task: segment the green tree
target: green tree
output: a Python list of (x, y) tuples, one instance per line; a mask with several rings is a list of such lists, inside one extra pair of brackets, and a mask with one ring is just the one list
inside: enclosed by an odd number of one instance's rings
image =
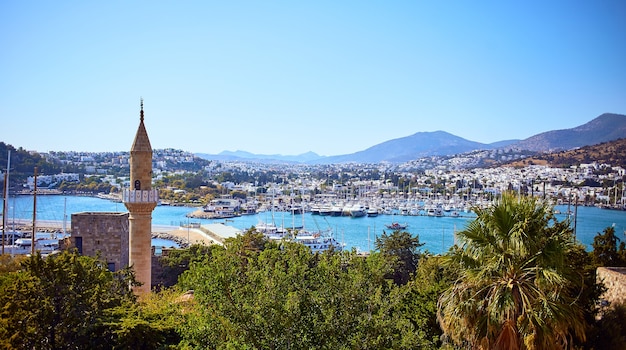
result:
[(171, 287), (176, 284), (180, 275), (185, 271), (189, 269), (190, 264), (194, 262), (200, 262), (210, 257), (211, 251), (217, 247), (216, 245), (207, 246), (207, 245), (195, 244), (185, 249), (176, 249), (172, 250), (166, 255), (159, 258), (159, 262), (164, 267), (161, 276), (165, 287)]
[(387, 277), (392, 270), (387, 258), (378, 252), (364, 258), (353, 252), (328, 251), (321, 254), (314, 254), (305, 246), (287, 241), (276, 244), (270, 242), (260, 245), (255, 233), (251, 231), (241, 236), (226, 241), (224, 247), (217, 248), (206, 261), (192, 263), (189, 270), (182, 274), (178, 286), (183, 290), (193, 289), (196, 307), (186, 315), (186, 322), (180, 324), (179, 332), (183, 337), (183, 345), (193, 348), (237, 348), (280, 349), (284, 348), (359, 349), (378, 349), (382, 348), (411, 349), (421, 342), (430, 333), (419, 328), (429, 322), (408, 314), (416, 309), (407, 309), (404, 304), (412, 295), (408, 286), (397, 286)]
[(615, 235), (615, 231), (614, 227), (606, 227), (603, 232), (596, 235), (592, 244), (593, 249), (591, 253), (594, 263), (598, 266), (619, 267), (626, 266), (626, 262), (623, 258), (625, 254), (624, 252), (625, 248), (623, 244), (620, 247), (618, 251), (618, 244), (619, 238)]
[(104, 329), (102, 333), (109, 336), (100, 338), (99, 342), (100, 348), (113, 349), (128, 349), (139, 350), (162, 349), (178, 345), (181, 340), (181, 336), (177, 331), (178, 326), (184, 321), (184, 310), (193, 304), (193, 299), (186, 300), (184, 295), (174, 289), (166, 289), (143, 297), (138, 303), (128, 300), (118, 307), (107, 309), (103, 318)]
[(20, 271), (21, 262), (27, 257), (23, 256), (17, 256), (13, 257), (9, 254), (0, 255), (0, 276), (3, 276), (10, 272)]
[(409, 232), (398, 230), (394, 230), (389, 236), (384, 230), (382, 235), (376, 238), (375, 247), (383, 256), (391, 258), (393, 266), (393, 279), (395, 283), (399, 285), (406, 284), (409, 280), (410, 276), (416, 271), (418, 265), (420, 254), (419, 248), (425, 244), (419, 242), (419, 236), (412, 236)]
[(75, 252), (63, 252), (45, 258), (38, 254), (23, 261), (21, 270), (4, 274), (0, 280), (0, 336), (1, 348), (39, 349), (98, 348), (103, 338), (101, 318), (106, 310), (120, 305), (125, 301), (133, 301), (134, 297), (128, 286), (134, 283), (134, 277), (126, 270), (115, 273), (107, 271), (106, 264), (94, 258), (79, 255)]
[(396, 312), (400, 322), (406, 322), (414, 331), (406, 332), (400, 341), (404, 348), (437, 349), (441, 347), (441, 339), (442, 331), (437, 321), (437, 304), (439, 296), (450, 287), (455, 278), (455, 268), (451, 268), (442, 264), (442, 257), (425, 254), (421, 257), (419, 265), (413, 278), (405, 285), (391, 292), (397, 293), (401, 299), (398, 303)]
[(547, 349), (572, 347), (576, 339), (584, 340), (586, 327), (584, 309), (575, 300), (584, 288), (582, 272), (574, 270), (567, 260), (568, 252), (578, 246), (575, 242), (568, 222), (557, 222), (549, 205), (534, 198), (524, 197), (519, 199), (513, 194), (507, 193), (496, 203), (488, 208), (476, 209), (477, 218), (457, 235), (460, 245), (451, 251), (447, 257), (449, 262), (459, 267), (459, 276), (451, 288), (445, 291), (439, 299), (438, 318), (447, 340), (457, 346), (479, 349)]

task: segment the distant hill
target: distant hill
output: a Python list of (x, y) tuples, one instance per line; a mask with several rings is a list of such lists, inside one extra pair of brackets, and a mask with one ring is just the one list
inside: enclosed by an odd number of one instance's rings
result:
[[(34, 176), (34, 167), (38, 167), (38, 174), (55, 174), (63, 172), (70, 173), (79, 172), (79, 167), (65, 164), (58, 161), (47, 159), (37, 152), (24, 150), (22, 147), (16, 148), (11, 145), (0, 141), (0, 172), (5, 172), (9, 150), (11, 153), (11, 161), (10, 178), (9, 183), (14, 187), (23, 182), (30, 176)], [(5, 180), (1, 177), (0, 182)]]
[(254, 161), (271, 163), (276, 162), (296, 163), (313, 162), (317, 160), (325, 158), (313, 152), (309, 152), (298, 155), (281, 155), (277, 154), (271, 155), (263, 155), (250, 153), (245, 151), (238, 150), (234, 152), (230, 151), (223, 151), (216, 155), (201, 153), (197, 153), (196, 156), (204, 159), (211, 160), (234, 161)]
[(495, 149), (502, 148), (506, 148), (506, 147), (514, 144), (520, 141), (521, 140), (512, 139), (510, 140), (505, 140), (499, 141), (489, 144), (490, 148)]
[(232, 160), (266, 162), (293, 162), (315, 164), (345, 163), (349, 162), (368, 163), (389, 162), (400, 163), (432, 156), (448, 156), (480, 150), (505, 149), (513, 149), (518, 151), (549, 152), (572, 149), (614, 140), (626, 137), (626, 115), (605, 113), (585, 124), (574, 128), (549, 131), (535, 135), (523, 140), (505, 140), (487, 144), (471, 141), (451, 134), (444, 131), (426, 132), (419, 132), (412, 135), (387, 141), (373, 146), (361, 151), (349, 154), (324, 157), (312, 152), (294, 156), (272, 155), (260, 155), (242, 151), (231, 152), (226, 150), (217, 155), (203, 154), (196, 154), (202, 158), (212, 160)]
[(510, 146), (520, 149), (542, 152), (549, 152), (572, 149), (589, 145), (593, 145), (622, 138), (626, 138), (626, 116), (618, 114), (605, 113), (585, 124), (571, 129), (555, 130), (538, 134), (513, 144)]
[(536, 164), (541, 165), (548, 165), (554, 167), (568, 167), (573, 165), (588, 164), (594, 162), (601, 164), (609, 164), (613, 166), (620, 166), (626, 168), (626, 138), (616, 140), (566, 151), (557, 152), (541, 155), (510, 163), (511, 166), (523, 166)]
[(328, 157), (316, 162), (331, 163), (356, 162), (369, 163), (374, 163), (383, 161), (394, 162), (404, 162), (428, 156), (458, 154), (480, 149), (488, 149), (492, 146), (485, 144), (468, 140), (443, 131), (436, 131), (434, 132), (419, 132), (406, 137), (390, 140), (355, 153), (344, 155)]

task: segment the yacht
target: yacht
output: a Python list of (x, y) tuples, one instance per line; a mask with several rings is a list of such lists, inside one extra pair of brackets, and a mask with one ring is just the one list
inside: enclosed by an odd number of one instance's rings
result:
[[(59, 239), (35, 239), (35, 251), (39, 252), (43, 255), (47, 255), (59, 251), (60, 247)], [(21, 238), (15, 240), (15, 244), (5, 246), (5, 251), (11, 254), (24, 255), (30, 254), (31, 252), (32, 239), (28, 238)]]
[(315, 253), (321, 252), (332, 249), (340, 251), (343, 249), (343, 245), (336, 240), (332, 235), (332, 231), (330, 229), (325, 231), (315, 231), (311, 232), (303, 229), (298, 232), (293, 240), (295, 242), (303, 244), (311, 249), (312, 252)]
[(370, 217), (374, 217), (378, 216), (379, 212), (377, 208), (369, 208), (367, 211), (367, 216)]
[(349, 210), (350, 216), (354, 217), (353, 218), (365, 216), (367, 211), (366, 211), (365, 207), (359, 204), (354, 204), (356, 205), (351, 206)]

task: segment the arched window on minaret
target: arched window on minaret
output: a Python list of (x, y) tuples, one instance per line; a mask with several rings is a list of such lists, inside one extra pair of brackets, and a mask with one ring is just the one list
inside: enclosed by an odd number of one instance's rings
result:
[(141, 190), (140, 180), (135, 180), (134, 183), (134, 190)]

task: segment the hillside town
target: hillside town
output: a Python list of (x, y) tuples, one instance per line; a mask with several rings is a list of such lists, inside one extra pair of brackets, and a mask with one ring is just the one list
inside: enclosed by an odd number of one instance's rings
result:
[[(166, 200), (166, 204), (204, 206), (206, 212), (213, 212), (216, 207), (222, 207), (223, 215), (236, 215), (266, 210), (271, 206), (276, 210), (314, 210), (316, 206), (362, 204), (366, 209), (373, 208), (382, 214), (391, 210), (397, 211), (415, 201), (427, 201), (460, 210), (492, 200), (506, 190), (548, 198), (556, 204), (566, 203), (624, 210), (625, 203), (623, 181), (626, 170), (619, 166), (594, 162), (574, 165), (566, 168), (557, 168), (544, 165), (475, 167), (486, 159), (509, 161), (525, 157), (508, 151), (484, 151), (446, 157), (429, 157), (401, 164), (386, 163), (362, 164), (357, 163), (316, 165), (293, 163), (264, 163), (249, 161), (221, 161), (201, 159), (188, 152), (172, 149), (154, 150), (153, 161), (153, 181), (170, 184), (158, 190), (169, 191), (179, 196), (171, 200)], [(40, 174), (37, 178), (37, 185), (40, 190), (54, 191), (63, 182), (77, 183), (86, 178), (95, 178), (110, 185), (111, 191), (97, 194), (106, 198), (118, 199), (122, 189), (129, 186), (128, 166), (129, 152), (92, 153), (70, 152), (52, 152), (43, 155), (49, 161), (55, 161), (81, 169), (83, 173)], [(176, 186), (164, 179), (172, 177), (200, 177), (201, 181), (194, 185)], [(183, 195), (209, 186), (215, 189), (211, 195), (188, 200)], [(29, 176), (22, 186), (25, 193), (34, 189), (34, 176)], [(223, 199), (234, 198), (225, 207)]]

